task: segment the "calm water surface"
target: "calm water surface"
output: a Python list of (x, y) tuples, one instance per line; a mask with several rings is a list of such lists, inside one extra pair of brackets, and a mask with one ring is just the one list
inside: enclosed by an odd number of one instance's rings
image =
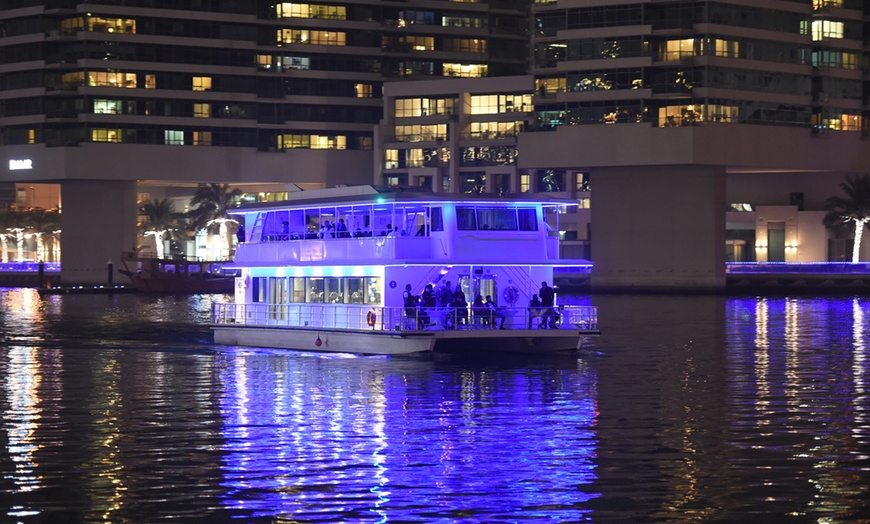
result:
[(206, 323), (209, 305), (220, 296), (150, 297), (142, 295), (38, 297), (33, 289), (0, 289), (0, 522), (496, 522), (870, 522), (870, 298), (754, 298), (627, 296), (575, 297), (599, 306), (603, 335), (584, 353), (548, 358), (397, 358), (321, 355), (212, 345)]

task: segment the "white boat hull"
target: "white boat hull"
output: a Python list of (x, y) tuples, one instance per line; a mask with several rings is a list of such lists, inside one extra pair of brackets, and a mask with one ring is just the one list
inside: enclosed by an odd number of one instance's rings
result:
[(398, 355), (431, 352), (462, 354), (484, 352), (535, 354), (562, 352), (578, 349), (590, 337), (597, 333), (580, 330), (475, 330), (387, 332), (375, 330), (351, 330), (290, 327), (274, 327), (243, 325), (213, 325), (214, 341), (220, 344), (310, 351), (380, 355)]
[(429, 352), (434, 349), (435, 341), (433, 337), (407, 336), (393, 332), (354, 330), (339, 330), (293, 327), (273, 327), (220, 325), (212, 327), (215, 342), (219, 344), (326, 352), (367, 354), (372, 355), (397, 355)]

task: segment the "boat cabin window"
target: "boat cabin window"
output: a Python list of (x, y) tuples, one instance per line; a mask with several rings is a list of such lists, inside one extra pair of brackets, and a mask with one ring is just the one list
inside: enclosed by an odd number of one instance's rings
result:
[(382, 295), (381, 284), (381, 279), (377, 277), (257, 277), (252, 280), (254, 288), (253, 302), (266, 302), (274, 304), (293, 303), (365, 304), (380, 304)]
[(442, 208), (440, 207), (432, 207), (430, 210), (430, 215), (431, 231), (443, 231)]
[(460, 231), (480, 230), (487, 231), (495, 230), (506, 231), (537, 231), (537, 216), (535, 208), (482, 207), (469, 207), (457, 206), (456, 210), (457, 220), (457, 226)]
[(475, 214), (475, 209), (472, 207), (456, 207), (457, 225), (459, 231), (472, 231), (477, 229), (477, 224)]

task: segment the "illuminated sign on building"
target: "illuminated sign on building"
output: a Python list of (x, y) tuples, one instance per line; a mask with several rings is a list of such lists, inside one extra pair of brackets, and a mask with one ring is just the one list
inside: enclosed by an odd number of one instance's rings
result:
[(20, 170), (29, 170), (33, 169), (32, 160), (30, 159), (10, 159), (9, 162), (9, 171)]

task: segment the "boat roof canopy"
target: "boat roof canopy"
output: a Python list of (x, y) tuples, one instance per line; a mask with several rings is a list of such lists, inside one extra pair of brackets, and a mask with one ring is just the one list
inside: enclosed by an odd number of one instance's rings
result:
[(508, 198), (499, 195), (483, 194), (454, 194), (408, 191), (380, 191), (371, 186), (349, 186), (318, 190), (312, 190), (290, 193), (287, 200), (276, 202), (266, 202), (247, 204), (228, 210), (229, 214), (239, 214), (256, 213), (273, 210), (324, 207), (345, 207), (384, 204), (421, 206), (451, 203), (463, 205), (540, 205), (545, 208), (554, 207), (577, 206), (579, 202), (572, 200), (543, 197), (539, 195), (534, 198), (512, 196)]

